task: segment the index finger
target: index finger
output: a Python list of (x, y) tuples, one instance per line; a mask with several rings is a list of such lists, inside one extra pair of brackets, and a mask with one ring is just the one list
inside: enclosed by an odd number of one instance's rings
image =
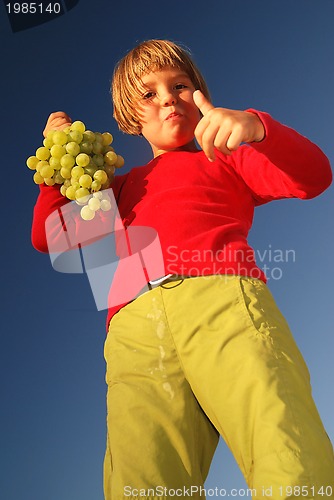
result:
[(212, 104), (204, 95), (200, 90), (195, 90), (193, 94), (193, 99), (195, 104), (199, 109), (201, 112), (203, 116), (209, 112), (211, 110), (215, 108)]

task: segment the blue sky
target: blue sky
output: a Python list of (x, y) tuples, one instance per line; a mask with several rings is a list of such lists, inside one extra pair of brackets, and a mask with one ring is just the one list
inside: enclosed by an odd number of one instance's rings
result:
[[(0, 415), (0, 488), (2, 499), (11, 500), (102, 500), (102, 465), (105, 443), (105, 393), (103, 347), (105, 335), (105, 311), (97, 312), (86, 276), (56, 273), (52, 268), (48, 256), (33, 250), (30, 241), (32, 211), (38, 192), (24, 161), (42, 142), (42, 130), (50, 112), (63, 109), (74, 119), (81, 119), (92, 129), (113, 132), (116, 150), (126, 158), (125, 170), (150, 160), (150, 150), (141, 138), (128, 137), (119, 132), (113, 119), (109, 88), (113, 67), (126, 51), (142, 40), (150, 38), (168, 38), (188, 46), (207, 80), (214, 104), (235, 109), (257, 108), (301, 132), (319, 145), (334, 165), (334, 63), (333, 0), (299, 0), (207, 1), (201, 4), (171, 0), (167, 3), (140, 1), (115, 2), (80, 0), (77, 6), (60, 18), (28, 30), (12, 34), (4, 6), (0, 8), (2, 149), (2, 263), (0, 357), (1, 402)], [(310, 370), (315, 400), (329, 436), (334, 440), (333, 363), (333, 321), (332, 292), (334, 242), (332, 218), (334, 188), (330, 187), (322, 196), (310, 201), (289, 200), (272, 203), (258, 208), (250, 238), (260, 262), (270, 267), (268, 284), (289, 323)], [(220, 443), (206, 485), (210, 488), (247, 488), (225, 444)], [(273, 253), (292, 251), (278, 264), (273, 258)]]

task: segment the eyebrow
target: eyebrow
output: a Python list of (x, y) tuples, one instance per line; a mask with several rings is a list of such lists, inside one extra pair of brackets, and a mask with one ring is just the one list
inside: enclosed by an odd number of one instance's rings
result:
[[(179, 72), (181, 73), (177, 73), (170, 78), (170, 80), (175, 80), (187, 78), (190, 82), (191, 80), (191, 79), (189, 75), (185, 72)], [(151, 85), (152, 85), (156, 82), (154, 81), (149, 80), (144, 83), (143, 81), (142, 83), (145, 88), (150, 86)]]

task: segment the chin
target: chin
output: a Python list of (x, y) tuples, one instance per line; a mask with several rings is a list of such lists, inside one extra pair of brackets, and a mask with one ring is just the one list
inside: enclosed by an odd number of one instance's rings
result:
[(191, 137), (187, 137), (181, 138), (179, 137), (174, 140), (170, 141), (168, 145), (167, 144), (167, 148), (172, 149), (176, 149), (185, 147), (193, 142), (194, 138), (193, 136)]

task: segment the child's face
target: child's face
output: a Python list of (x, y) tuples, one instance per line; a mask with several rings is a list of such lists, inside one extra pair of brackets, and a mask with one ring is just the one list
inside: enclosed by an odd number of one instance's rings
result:
[(173, 150), (196, 150), (194, 139), (194, 130), (200, 118), (200, 113), (193, 100), (193, 94), (195, 88), (188, 75), (182, 70), (177, 68), (168, 67), (159, 71), (154, 71), (143, 75), (142, 80), (143, 85), (141, 89), (142, 97), (138, 102), (136, 110), (141, 128), (141, 133), (151, 145), (154, 156)]

